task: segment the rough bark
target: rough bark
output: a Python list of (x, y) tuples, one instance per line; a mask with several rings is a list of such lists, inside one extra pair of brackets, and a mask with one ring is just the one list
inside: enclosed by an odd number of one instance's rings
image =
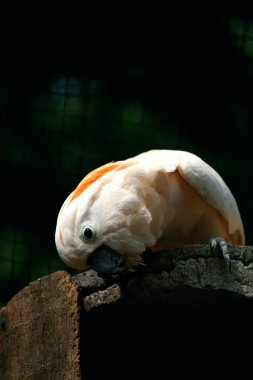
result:
[[(190, 308), (204, 306), (233, 305), (233, 313), (229, 311), (224, 317), (227, 327), (232, 314), (235, 319), (235, 310), (238, 303), (243, 320), (242, 305), (250, 305), (251, 313), (253, 309), (253, 247), (231, 247), (231, 268), (228, 268), (226, 261), (218, 257), (213, 257), (208, 246), (188, 246), (154, 254), (146, 254), (144, 258), (146, 266), (141, 266), (134, 272), (127, 272), (119, 276), (108, 276), (103, 278), (91, 269), (72, 278), (67, 272), (60, 271), (33, 282), (17, 294), (0, 312), (0, 371), (2, 380), (37, 379), (82, 379), (92, 379), (102, 377), (118, 378), (118, 373), (112, 370), (114, 363), (121, 363), (129, 354), (127, 346), (131, 345), (131, 366), (124, 367), (131, 377), (134, 360), (141, 350), (146, 354), (148, 364), (154, 361), (154, 351), (150, 350), (151, 345), (159, 345), (157, 337), (166, 335), (171, 347), (194, 330), (194, 340), (203, 320), (210, 330), (210, 321), (206, 322), (206, 315), (195, 313), (193, 319)], [(170, 325), (177, 330), (176, 341), (172, 338)], [(125, 326), (131, 327), (131, 334), (126, 333)], [(212, 332), (216, 333), (220, 326), (216, 324)], [(188, 323), (182, 325), (181, 315)], [(215, 317), (221, 318), (220, 308)], [(139, 376), (144, 376), (142, 367)], [(198, 336), (201, 340), (202, 329)], [(237, 318), (237, 324), (242, 322)], [(189, 320), (191, 329), (188, 329)], [(173, 355), (174, 349), (169, 354)]]
[[(234, 301), (253, 301), (253, 247), (249, 246), (236, 246), (230, 247), (231, 264), (230, 268), (226, 261), (219, 257), (214, 257), (211, 253), (208, 245), (197, 245), (195, 246), (186, 246), (154, 254), (150, 254), (145, 258), (146, 266), (142, 266), (137, 268), (136, 272), (125, 273), (124, 275), (103, 279), (98, 276), (95, 271), (90, 271), (79, 274), (76, 278), (80, 285), (85, 284), (92, 278), (93, 290), (104, 288), (114, 283), (119, 285), (121, 289), (121, 299), (126, 303), (134, 303), (150, 305), (168, 303), (176, 303), (181, 305), (194, 304), (198, 306), (201, 304), (212, 305)], [(100, 297), (99, 303), (93, 302), (89, 309), (100, 306), (104, 303)], [(110, 292), (113, 300), (114, 288), (107, 288), (107, 299)], [(90, 287), (84, 286), (83, 289), (85, 295)], [(95, 300), (95, 296), (93, 292), (93, 299)]]
[(52, 275), (46, 276), (32, 283), (14, 296), (7, 306), (0, 310), (0, 321), (1, 325), (0, 336), (0, 371), (2, 380), (37, 379), (65, 379), (74, 380), (81, 379), (80, 369), (79, 340), (79, 316), (78, 289), (76, 282), (65, 271), (59, 271)]

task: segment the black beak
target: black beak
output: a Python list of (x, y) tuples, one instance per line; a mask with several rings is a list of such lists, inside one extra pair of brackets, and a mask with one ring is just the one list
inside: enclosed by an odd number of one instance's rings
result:
[(91, 254), (89, 257), (88, 262), (89, 266), (93, 269), (99, 273), (110, 274), (116, 274), (122, 272), (125, 268), (126, 260), (126, 256), (125, 254), (121, 254), (106, 246), (102, 245), (93, 252)]

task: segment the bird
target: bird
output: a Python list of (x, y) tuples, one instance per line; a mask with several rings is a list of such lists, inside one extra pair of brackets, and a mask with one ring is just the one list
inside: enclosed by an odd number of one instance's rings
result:
[(226, 260), (229, 260), (228, 245), (245, 245), (245, 235), (242, 221), (236, 201), (231, 191), (217, 171), (195, 154), (179, 150), (153, 149), (124, 160), (111, 162), (99, 167), (87, 174), (65, 200), (58, 214), (55, 233), (56, 248), (63, 262), (72, 268), (79, 270), (93, 269), (101, 273), (119, 274), (126, 269), (135, 268), (143, 262), (143, 253), (147, 250), (153, 253), (185, 245), (204, 244), (208, 243), (213, 251), (218, 249)]

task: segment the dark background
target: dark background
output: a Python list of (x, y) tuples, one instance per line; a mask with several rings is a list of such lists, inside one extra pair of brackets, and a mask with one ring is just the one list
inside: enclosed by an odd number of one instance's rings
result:
[(251, 221), (253, 215), (252, 184), (253, 176), (251, 158), (252, 151), (253, 91), (253, 18), (246, 14), (229, 12), (221, 15), (208, 13), (175, 15), (168, 13), (161, 18), (144, 14), (140, 17), (132, 18), (122, 10), (117, 18), (104, 19), (102, 10), (99, 19), (92, 13), (82, 13), (82, 20), (69, 24), (65, 20), (54, 29), (54, 20), (41, 22), (36, 29), (37, 18), (26, 34), (23, 29), (16, 28), (12, 34), (12, 24), (5, 30), (6, 40), (1, 59), (0, 88), (0, 138), (1, 198), (2, 202), (0, 224), (0, 299), (3, 304), (20, 289), (31, 281), (59, 269), (69, 270), (59, 259), (54, 242), (54, 234), (57, 215), (64, 200), (88, 171), (110, 161), (124, 159), (150, 149), (171, 149), (186, 150), (197, 154), (217, 170), (231, 189), (237, 201), (245, 227), (247, 244), (252, 244)]

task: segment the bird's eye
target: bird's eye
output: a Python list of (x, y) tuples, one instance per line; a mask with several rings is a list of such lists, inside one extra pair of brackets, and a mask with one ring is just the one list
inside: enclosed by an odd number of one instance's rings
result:
[(87, 227), (87, 229), (86, 227), (84, 231), (84, 235), (87, 239), (91, 239), (93, 235), (92, 229)]
[(89, 226), (90, 227), (85, 227), (83, 231), (83, 235), (86, 241), (90, 241), (94, 239), (95, 235), (95, 231), (93, 227)]

